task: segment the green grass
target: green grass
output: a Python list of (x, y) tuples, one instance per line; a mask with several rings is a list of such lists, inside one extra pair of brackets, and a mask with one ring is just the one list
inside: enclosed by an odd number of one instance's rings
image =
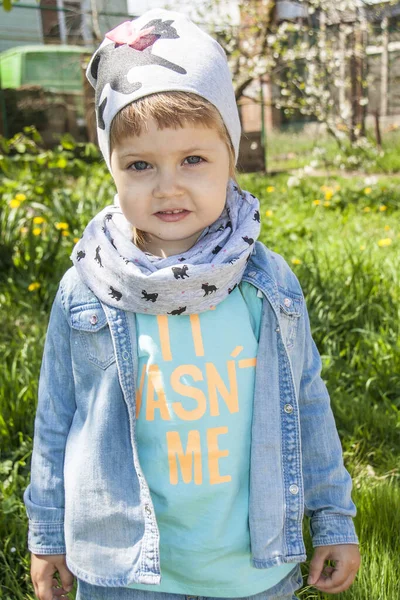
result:
[[(328, 387), (344, 450), (345, 462), (354, 479), (354, 497), (358, 510), (356, 521), (363, 556), (362, 567), (354, 585), (339, 600), (397, 600), (400, 596), (399, 582), (400, 528), (400, 316), (399, 312), (400, 216), (397, 185), (392, 179), (382, 177), (378, 183), (366, 184), (363, 178), (318, 179), (307, 176), (289, 186), (287, 175), (272, 176), (242, 175), (240, 183), (261, 199), (262, 239), (267, 246), (283, 255), (298, 276), (304, 290), (315, 340), (322, 356), (324, 378)], [(0, 255), (3, 259), (0, 281), (0, 309), (2, 314), (0, 380), (0, 587), (1, 600), (34, 600), (29, 573), (29, 555), (26, 544), (27, 523), (22, 494), (28, 482), (38, 378), (48, 312), (61, 274), (68, 266), (74, 237), (79, 236), (89, 217), (112, 200), (113, 187), (104, 167), (91, 166), (75, 158), (78, 148), (63, 148), (48, 156), (42, 165), (22, 155), (7, 159), (6, 175), (0, 182)], [(305, 585), (299, 595), (302, 600), (330, 598)], [(33, 219), (38, 216), (46, 217), (38, 236), (33, 233)], [(9, 206), (18, 192), (27, 196), (16, 209)], [(68, 223), (65, 236), (54, 225), (59, 222)], [(40, 283), (36, 290), (29, 291), (30, 283)], [(306, 532), (306, 543), (311, 557), (310, 541)], [(305, 563), (303, 569), (305, 577), (309, 566)]]
[(346, 141), (346, 152), (341, 152), (337, 143), (333, 137), (328, 134), (306, 126), (306, 128), (290, 127), (283, 131), (275, 130), (266, 133), (266, 155), (267, 171), (271, 173), (283, 171), (296, 170), (315, 163), (315, 169), (320, 171), (333, 170), (340, 171), (344, 168), (350, 171), (363, 171), (367, 173), (386, 174), (398, 174), (400, 170), (400, 131), (396, 129), (390, 129), (382, 130), (382, 149), (375, 149), (375, 133), (371, 129), (367, 134), (372, 146), (365, 150), (356, 150), (355, 146)]

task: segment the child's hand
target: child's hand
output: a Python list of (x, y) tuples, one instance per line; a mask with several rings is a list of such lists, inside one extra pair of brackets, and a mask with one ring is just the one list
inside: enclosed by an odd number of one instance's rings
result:
[[(31, 553), (31, 577), (35, 593), (39, 600), (52, 600), (61, 596), (68, 598), (67, 593), (72, 589), (74, 581), (74, 577), (67, 567), (64, 554), (52, 555), (39, 555)], [(62, 586), (57, 588), (59, 584), (53, 574), (58, 571)]]
[[(315, 587), (319, 590), (329, 594), (336, 594), (345, 590), (350, 587), (354, 580), (360, 565), (360, 555), (358, 546), (355, 544), (342, 544), (340, 545), (333, 545), (316, 547), (310, 565), (309, 576), (307, 582)], [(334, 561), (334, 566), (324, 566), (327, 560)]]

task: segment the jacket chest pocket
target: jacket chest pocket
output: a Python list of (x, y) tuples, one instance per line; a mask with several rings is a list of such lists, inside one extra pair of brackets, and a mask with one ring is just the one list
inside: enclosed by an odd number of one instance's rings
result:
[(285, 291), (279, 290), (280, 316), (280, 324), (283, 338), (288, 350), (292, 349), (294, 345), (298, 329), (300, 319), (303, 300), (301, 296), (294, 296), (294, 294), (287, 294)]
[(102, 369), (105, 369), (115, 362), (115, 355), (111, 335), (105, 314), (100, 304), (95, 304), (73, 308), (70, 313), (73, 332), (74, 344), (77, 345), (82, 352), (82, 361), (88, 360)]

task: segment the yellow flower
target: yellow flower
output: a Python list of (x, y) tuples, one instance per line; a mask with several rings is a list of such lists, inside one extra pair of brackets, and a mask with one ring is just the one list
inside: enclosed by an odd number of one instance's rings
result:
[(385, 247), (391, 245), (392, 241), (392, 239), (390, 238), (385, 238), (378, 241), (378, 246), (381, 247)]
[(271, 210), (267, 210), (265, 214), (267, 217), (271, 217), (273, 215), (273, 211)]
[(363, 250), (361, 251), (365, 250), (366, 246), (365, 245), (361, 245), (360, 248), (360, 250)]
[(329, 189), (329, 187), (325, 185), (322, 185), (320, 188), (321, 191), (325, 191)]
[(364, 189), (364, 193), (367, 195), (371, 193), (372, 192), (372, 188), (370, 187), (368, 187)]
[(66, 159), (64, 158), (60, 158), (57, 162), (57, 167), (62, 169), (66, 167), (67, 165), (68, 164)]
[(387, 206), (385, 205), (380, 205), (379, 208), (380, 211), (382, 212), (387, 210)]
[(273, 186), (268, 186), (266, 190), (269, 194), (270, 193), (275, 191), (275, 187)]
[(38, 282), (33, 282), (28, 286), (28, 290), (30, 291), (34, 291), (40, 288), (41, 284)]
[(70, 235), (69, 231), (65, 230), (63, 230), (62, 233), (63, 236), (65, 237)]
[(28, 232), (28, 228), (26, 227), (22, 227), (20, 230), (21, 234), (26, 234)]
[(67, 230), (69, 227), (68, 223), (64, 222), (59, 222), (55, 223), (56, 230)]
[(364, 207), (363, 211), (367, 213), (371, 211), (371, 208), (367, 206), (368, 207)]
[(317, 199), (315, 200), (313, 200), (313, 204), (317, 206), (321, 204), (321, 200)]
[(36, 227), (37, 228), (34, 228), (32, 232), (33, 234), (33, 235), (37, 236), (41, 234), (42, 230), (40, 228)]
[(325, 201), (324, 204), (325, 208), (326, 207), (330, 206), (331, 203), (329, 201)]
[(27, 197), (26, 196), (26, 195), (22, 193), (18, 193), (17, 195), (16, 193), (15, 200), (19, 200), (17, 201), (21, 202), (25, 201)]
[(341, 189), (340, 185), (338, 184), (335, 185), (335, 190), (338, 191)]
[(10, 208), (15, 209), (19, 207), (21, 203), (19, 199), (18, 201), (16, 198), (13, 198), (9, 203)]
[(389, 225), (385, 225), (384, 230), (386, 231), (390, 231), (391, 227)]
[(292, 261), (291, 259), (292, 264), (297, 265), (302, 264), (302, 261), (296, 258), (292, 258)]
[(34, 217), (33, 222), (35, 224), (39, 225), (45, 223), (45, 219), (44, 218), (39, 216), (40, 217)]
[(330, 189), (329, 189), (325, 191), (325, 198), (326, 200), (330, 200), (332, 197), (334, 192)]
[(73, 241), (75, 244), (79, 242), (80, 238), (76, 237), (75, 238), (74, 236)]

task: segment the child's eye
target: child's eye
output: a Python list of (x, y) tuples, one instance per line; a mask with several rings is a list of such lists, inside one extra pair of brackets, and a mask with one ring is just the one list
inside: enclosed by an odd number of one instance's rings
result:
[(186, 162), (187, 160), (188, 164), (198, 164), (201, 162), (203, 162), (203, 159), (199, 156), (190, 156), (185, 159)]
[(147, 169), (150, 165), (145, 161), (135, 161), (128, 167), (132, 170), (137, 171), (143, 171)]

